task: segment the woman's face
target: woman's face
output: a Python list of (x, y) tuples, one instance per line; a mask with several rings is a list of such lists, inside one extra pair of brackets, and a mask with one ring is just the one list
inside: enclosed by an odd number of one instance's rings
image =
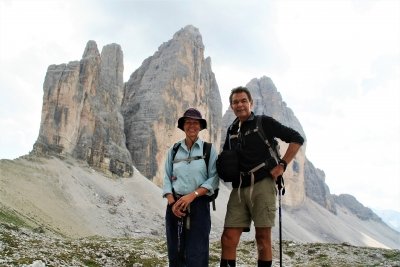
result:
[(183, 126), (186, 136), (192, 139), (197, 137), (201, 129), (200, 121), (193, 119), (187, 118), (186, 120), (185, 118), (184, 126)]

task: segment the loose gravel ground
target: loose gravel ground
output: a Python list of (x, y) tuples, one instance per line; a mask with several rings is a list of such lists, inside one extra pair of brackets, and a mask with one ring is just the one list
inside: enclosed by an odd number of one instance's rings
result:
[[(147, 267), (167, 266), (167, 258), (165, 238), (161, 237), (137, 238), (111, 238), (95, 237), (75, 239), (66, 238), (47, 232), (40, 228), (34, 230), (9, 223), (0, 223), (0, 267), (17, 266), (31, 267), (62, 266), (114, 266)], [(389, 267), (400, 266), (400, 251), (379, 248), (357, 247), (347, 244), (297, 243), (289, 241), (283, 241), (283, 266), (294, 266), (298, 267), (309, 266), (321, 267), (336, 266), (352, 266), (385, 266)], [(256, 266), (255, 257), (256, 249), (254, 241), (242, 241), (238, 250), (238, 266)], [(220, 250), (219, 242), (212, 242), (210, 253), (210, 266), (218, 266)], [(274, 257), (279, 257), (279, 244), (274, 241)], [(279, 258), (275, 258), (273, 266), (279, 266)]]

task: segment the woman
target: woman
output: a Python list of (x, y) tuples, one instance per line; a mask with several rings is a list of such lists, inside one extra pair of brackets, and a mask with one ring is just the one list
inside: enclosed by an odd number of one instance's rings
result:
[(168, 150), (165, 166), (165, 170), (163, 192), (163, 196), (167, 198), (168, 202), (166, 213), (166, 229), (169, 264), (170, 267), (180, 266), (199, 267), (207, 267), (209, 256), (209, 237), (211, 226), (209, 196), (214, 195), (214, 190), (218, 187), (219, 181), (216, 169), (217, 152), (213, 146), (211, 146), (208, 167), (204, 159), (203, 148), (206, 144), (198, 136), (200, 131), (207, 128), (207, 124), (206, 120), (202, 118), (201, 113), (196, 109), (190, 107), (178, 121), (178, 128), (185, 132), (185, 138), (177, 143)]

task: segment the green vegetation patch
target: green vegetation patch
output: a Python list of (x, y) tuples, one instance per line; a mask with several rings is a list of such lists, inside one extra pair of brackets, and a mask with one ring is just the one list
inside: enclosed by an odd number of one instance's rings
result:
[(5, 223), (9, 226), (7, 227), (29, 227), (27, 223), (22, 219), (14, 212), (3, 206), (1, 207), (0, 208), (0, 223)]

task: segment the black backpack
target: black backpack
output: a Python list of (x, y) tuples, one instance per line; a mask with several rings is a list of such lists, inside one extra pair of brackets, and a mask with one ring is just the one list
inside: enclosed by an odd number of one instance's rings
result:
[[(207, 173), (208, 176), (208, 169), (210, 156), (212, 144), (207, 142), (204, 142), (203, 147), (203, 156), (199, 156), (194, 158), (194, 160), (200, 159), (204, 159), (206, 165)], [(214, 190), (214, 194), (210, 196), (207, 196), (210, 202), (212, 202), (214, 212), (216, 210), (215, 201), (215, 200), (217, 197), (219, 192), (219, 188), (218, 188)], [(178, 150), (182, 143), (178, 142), (176, 143), (175, 143), (172, 149), (172, 159), (171, 161), (173, 162), (177, 153)]]

